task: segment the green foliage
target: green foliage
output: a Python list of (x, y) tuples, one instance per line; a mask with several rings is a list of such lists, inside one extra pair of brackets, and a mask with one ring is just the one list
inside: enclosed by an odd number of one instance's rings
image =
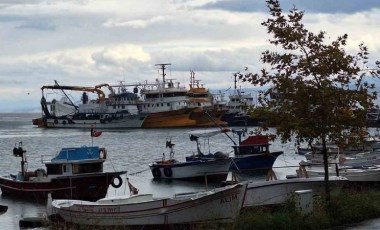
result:
[(353, 190), (346, 191), (341, 191), (332, 193), (331, 203), (327, 205), (324, 201), (324, 197), (314, 197), (314, 210), (311, 215), (303, 216), (295, 209), (294, 201), (290, 200), (279, 209), (273, 211), (260, 208), (244, 211), (234, 223), (232, 227), (234, 229), (253, 229), (257, 230), (264, 229), (288, 230), (307, 229), (313, 230), (326, 229), (356, 223), (373, 218), (378, 218), (380, 215), (380, 192), (377, 190), (371, 190), (358, 192)]
[[(271, 69), (262, 69), (260, 73), (251, 73), (244, 75), (243, 79), (259, 86), (271, 85), (271, 89), (261, 92), (259, 100), (262, 106), (251, 112), (254, 117), (266, 118), (267, 124), (263, 127), (274, 126), (283, 140), (288, 140), (294, 133), (300, 141), (318, 138), (328, 138), (335, 141), (345, 139), (350, 136), (361, 137), (367, 134), (362, 130), (365, 126), (367, 110), (373, 106), (373, 101), (376, 97), (374, 90), (374, 85), (369, 83), (368, 78), (377, 77), (378, 72), (366, 68), (369, 53), (367, 47), (362, 44), (359, 45), (359, 52), (354, 56), (346, 53), (344, 47), (347, 43), (347, 34), (340, 36), (335, 40), (325, 43), (325, 32), (322, 31), (316, 34), (306, 29), (302, 23), (304, 12), (294, 8), (290, 11), (288, 15), (284, 15), (277, 0), (267, 0), (267, 4), (271, 17), (261, 24), (267, 27), (268, 33), (274, 36), (269, 42), (277, 47), (278, 52), (264, 51), (260, 60)], [(342, 138), (342, 131), (347, 135)]]
[(380, 193), (376, 191), (371, 190), (362, 192), (358, 192), (353, 190), (354, 191), (348, 191), (350, 195), (343, 194), (339, 194), (335, 195), (335, 199), (331, 199), (331, 209), (330, 213), (332, 220), (338, 224), (341, 223), (357, 223), (370, 218), (374, 218), (380, 216)]

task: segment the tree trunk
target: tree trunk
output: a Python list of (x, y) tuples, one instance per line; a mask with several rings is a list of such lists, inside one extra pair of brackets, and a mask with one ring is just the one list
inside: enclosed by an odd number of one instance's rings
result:
[(326, 143), (326, 138), (323, 137), (322, 140), (322, 147), (323, 159), (325, 175), (324, 182), (325, 180), (325, 188), (326, 202), (327, 204), (330, 200), (330, 194), (329, 177), (329, 172), (328, 165), (329, 167), (328, 160), (327, 150)]

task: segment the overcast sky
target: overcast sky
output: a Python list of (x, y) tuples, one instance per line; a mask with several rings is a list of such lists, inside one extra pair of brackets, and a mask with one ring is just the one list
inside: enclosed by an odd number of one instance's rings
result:
[[(0, 112), (35, 112), (40, 110), (41, 86), (54, 84), (55, 79), (62, 85), (74, 85), (93, 86), (103, 83), (117, 84), (120, 80), (130, 83), (147, 80), (152, 82), (158, 77), (155, 63), (170, 63), (169, 76), (178, 80), (187, 85), (190, 78), (189, 70), (194, 70), (197, 78), (208, 87), (214, 89), (226, 89), (233, 85), (232, 73), (243, 70), (246, 66), (253, 71), (262, 68), (259, 59), (260, 53), (273, 47), (268, 44), (269, 35), (261, 24), (269, 15), (264, 0), (79, 0), (0, 0)], [(363, 42), (369, 47), (371, 64), (380, 59), (380, 1), (366, 0), (280, 0), (283, 10), (287, 13), (294, 5), (305, 12), (304, 22), (307, 28), (317, 33), (321, 30), (326, 31), (328, 39), (335, 40), (337, 36), (347, 33), (349, 37), (347, 51), (353, 54), (357, 53), (359, 44)], [(241, 87), (251, 87), (247, 83)]]

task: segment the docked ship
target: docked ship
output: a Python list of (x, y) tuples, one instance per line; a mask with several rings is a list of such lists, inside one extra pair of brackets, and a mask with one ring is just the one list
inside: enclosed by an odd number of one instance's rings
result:
[[(92, 87), (68, 86), (61, 86), (56, 83), (55, 85), (49, 85), (41, 87), (42, 93), (41, 103), (42, 113), (42, 118), (33, 119), (33, 124), (39, 127), (52, 128), (91, 128), (95, 127), (98, 129), (135, 128), (140, 128), (148, 115), (139, 112), (137, 101), (137, 95), (128, 91), (121, 85), (118, 90), (118, 93), (114, 92), (114, 88), (107, 84), (103, 84)], [(81, 103), (75, 105), (65, 92), (67, 90), (82, 92)], [(44, 91), (46, 90), (57, 90), (62, 92), (65, 96), (59, 100), (53, 99), (49, 101), (46, 98), (51, 94)], [(101, 88), (105, 86), (109, 88), (110, 93), (107, 97)], [(89, 93), (97, 93), (97, 99), (89, 99)]]
[(181, 86), (179, 82), (175, 83), (173, 79), (168, 79), (165, 72), (166, 68), (169, 64), (158, 64), (155, 66), (159, 66), (161, 71), (162, 81), (158, 79), (153, 83), (145, 83), (141, 85), (140, 95), (141, 93), (141, 100), (140, 104), (141, 112), (148, 115), (144, 121), (142, 128), (153, 128), (188, 127), (192, 127), (197, 126), (196, 120), (190, 118), (191, 115), (196, 108), (192, 108), (188, 107), (187, 87)]
[(188, 101), (188, 108), (197, 108), (192, 112), (191, 117), (192, 119), (196, 120), (196, 126), (206, 126), (210, 127), (215, 126), (226, 126), (227, 122), (221, 120), (222, 116), (228, 111), (224, 108), (219, 108), (214, 106), (213, 101), (214, 101), (213, 96), (201, 83), (200, 85), (200, 80), (196, 80), (194, 71), (191, 71), (190, 74), (190, 85), (189, 83), (190, 88), (187, 93)]
[[(156, 64), (160, 67), (162, 80), (157, 79), (152, 83), (147, 82), (130, 84), (123, 84), (121, 81), (119, 85), (100, 84), (94, 87), (66, 86), (54, 85), (43, 86), (41, 102), (42, 114), (41, 118), (33, 119), (33, 124), (39, 127), (52, 128), (90, 128), (95, 127), (99, 129), (145, 128), (160, 128), (210, 126), (221, 125), (227, 124), (220, 121), (221, 111), (216, 112), (208, 109), (208, 106), (211, 105), (212, 99), (209, 99), (208, 91), (202, 87), (193, 87), (188, 90), (172, 79), (167, 79), (165, 71), (167, 64)], [(74, 104), (64, 91), (68, 90), (82, 92), (81, 101), (78, 105)], [(52, 94), (45, 92), (47, 90), (54, 90), (66, 96), (58, 100), (54, 99), (46, 100)], [(90, 100), (88, 93), (97, 94), (97, 98)], [(109, 94), (107, 96), (101, 88), (108, 87)], [(133, 86), (133, 91), (131, 92), (126, 89)], [(199, 95), (207, 97), (203, 100)], [(205, 111), (203, 107), (207, 108)]]
[(248, 112), (247, 112), (249, 108), (255, 106), (254, 101), (254, 97), (250, 93), (246, 93), (241, 90), (237, 88), (237, 74), (234, 74), (235, 79), (234, 82), (234, 93), (228, 96), (229, 100), (228, 101), (224, 100), (224, 94), (220, 93), (219, 95), (215, 95), (215, 106), (219, 108), (223, 108), (228, 111), (222, 115), (221, 120), (227, 122), (229, 126), (254, 126), (258, 125), (259, 120), (252, 118)]

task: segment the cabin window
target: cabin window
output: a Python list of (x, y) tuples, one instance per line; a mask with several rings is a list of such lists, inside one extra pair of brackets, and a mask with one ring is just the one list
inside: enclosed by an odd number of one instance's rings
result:
[(167, 106), (170, 106), (170, 103), (167, 103)]
[(125, 107), (125, 105), (122, 105), (122, 109), (126, 108)]
[(79, 169), (78, 165), (72, 165), (72, 168), (73, 174), (79, 173)]
[(62, 167), (61, 169), (60, 165), (46, 165), (47, 170), (47, 174), (52, 175), (58, 175), (62, 174)]
[(64, 166), (61, 168), (63, 168), (63, 172), (67, 172), (67, 168), (66, 165), (62, 165)]
[(161, 104), (162, 108), (164, 106), (162, 102)]
[(73, 165), (74, 168), (76, 168), (75, 172), (72, 172), (76, 174), (85, 173), (89, 173), (102, 172), (103, 170), (102, 163), (101, 162), (97, 163), (81, 164)]

